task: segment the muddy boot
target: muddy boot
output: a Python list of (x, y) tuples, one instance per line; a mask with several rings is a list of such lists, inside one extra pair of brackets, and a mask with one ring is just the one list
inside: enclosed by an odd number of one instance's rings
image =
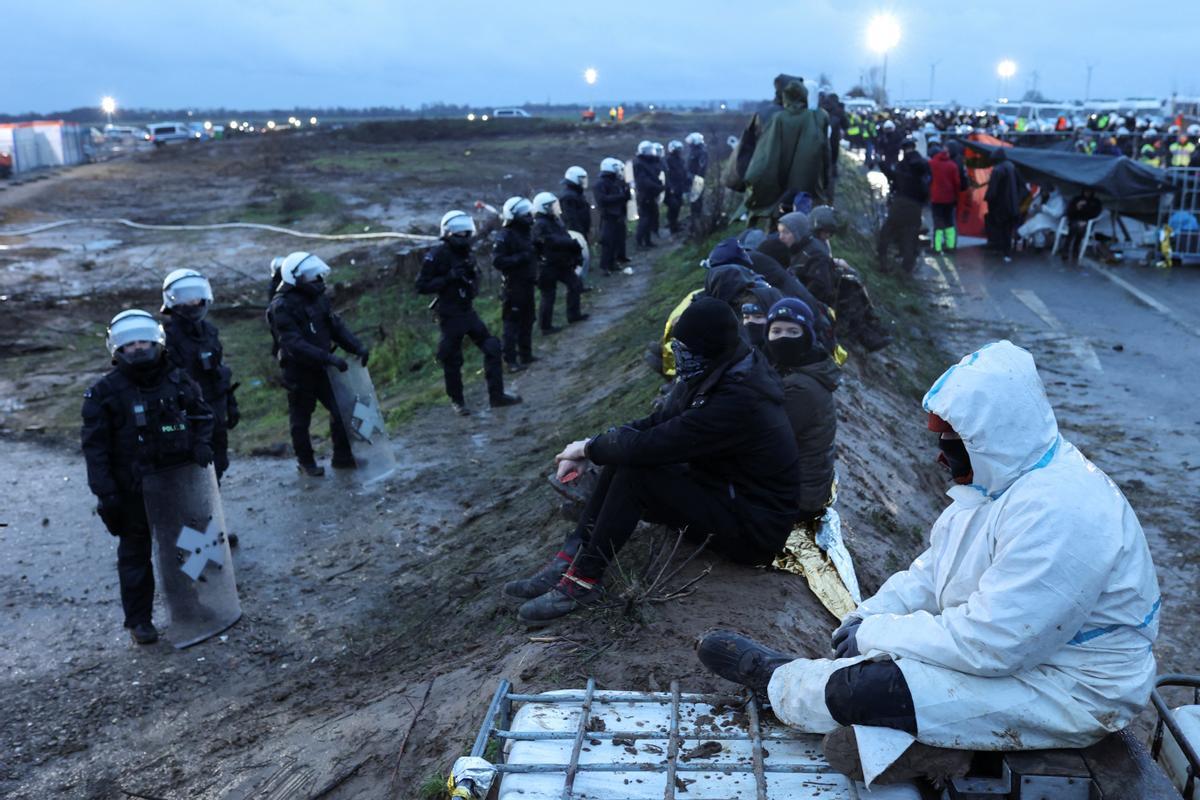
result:
[(336, 452), (330, 462), (332, 468), (340, 470), (351, 470), (357, 468), (357, 464), (355, 459), (352, 454), (336, 454)]
[(604, 589), (597, 583), (592, 583), (565, 573), (554, 587), (537, 598), (529, 600), (519, 608), (518, 617), (521, 622), (531, 627), (544, 625), (565, 616), (582, 607), (599, 603), (604, 598)]
[[(874, 780), (874, 784), (885, 785), (909, 782), (916, 780), (929, 780), (938, 788), (944, 787), (952, 779), (966, 775), (971, 765), (973, 753), (968, 751), (940, 748), (914, 742), (900, 757)], [(835, 730), (825, 736), (822, 745), (823, 752), (832, 769), (855, 780), (863, 781), (863, 773), (853, 726), (845, 726)]]
[(520, 404), (522, 400), (521, 396), (505, 393), (490, 398), (490, 404), (492, 408), (506, 407)]
[(153, 623), (148, 621), (137, 624), (130, 629), (130, 634), (131, 638), (135, 643), (143, 645), (154, 643), (158, 640), (159, 634)]
[(795, 656), (770, 649), (749, 638), (730, 631), (716, 630), (707, 633), (697, 642), (696, 652), (699, 659), (706, 668), (729, 681), (743, 685), (760, 694), (765, 694), (772, 674), (778, 667), (796, 660)]
[(309, 477), (322, 477), (326, 474), (324, 468), (314, 463), (298, 463), (297, 468), (299, 472)]
[(570, 565), (570, 560), (556, 556), (531, 577), (507, 582), (503, 588), (503, 593), (510, 597), (521, 599), (533, 599), (541, 596), (556, 586)]
[(456, 415), (465, 417), (471, 415), (471, 411), (467, 408), (463, 402), (455, 401), (451, 401), (451, 407)]

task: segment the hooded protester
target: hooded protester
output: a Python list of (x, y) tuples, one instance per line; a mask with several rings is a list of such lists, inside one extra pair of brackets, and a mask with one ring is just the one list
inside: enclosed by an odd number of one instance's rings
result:
[[(835, 330), (835, 316), (829, 307), (817, 299), (792, 272), (788, 270), (775, 259), (760, 250), (751, 250), (749, 254), (752, 261), (754, 271), (760, 275), (773, 287), (779, 290), (783, 297), (793, 297), (798, 299), (814, 312), (814, 326), (819, 344), (831, 355), (839, 351)], [(773, 241), (783, 247), (777, 238)]]
[(764, 122), (763, 130), (744, 174), (748, 192), (745, 203), (751, 218), (751, 227), (757, 227), (776, 218), (780, 203), (803, 190), (820, 202), (827, 202), (830, 155), (829, 146), (829, 120), (825, 110), (808, 108), (808, 92), (802, 80), (790, 79), (778, 90), (783, 108)]
[(991, 170), (985, 197), (987, 207), (985, 222), (988, 235), (988, 248), (1002, 252), (1005, 262), (1011, 261), (1014, 233), (1019, 221), (1022, 194), (1020, 180), (1015, 166), (1008, 159), (1003, 148), (998, 148), (993, 155), (994, 165)]
[(531, 578), (507, 583), (505, 593), (526, 600), (518, 617), (528, 625), (544, 624), (603, 598), (600, 580), (641, 519), (667, 525), (739, 564), (769, 564), (786, 540), (797, 509), (799, 485), (798, 454), (783, 407), (783, 387), (763, 355), (742, 340), (737, 317), (725, 302), (703, 296), (691, 304), (676, 323), (675, 345), (678, 378), (663, 405), (650, 416), (568, 445), (557, 457), (559, 479), (583, 469), (589, 460), (602, 467), (601, 477), (574, 532), (568, 536), (557, 555)]
[(751, 345), (765, 353), (767, 341), (767, 313), (777, 302), (783, 299), (782, 293), (776, 287), (757, 285), (747, 292), (748, 296), (744, 296), (740, 311), (744, 331)]
[(899, 761), (876, 778), (877, 783), (965, 773), (972, 750), (1081, 748), (1127, 726), (1146, 704), (1157, 673), (1152, 647), (1158, 632), (1161, 597), (1151, 555), (1137, 517), (1116, 485), (1062, 436), (1030, 353), (1002, 340), (969, 355), (945, 372), (925, 395), (923, 404), (954, 482), (947, 493), (953, 501), (932, 527), (929, 549), (844, 619), (833, 637), (835, 659), (796, 659), (729, 632), (710, 633), (698, 649), (702, 661), (719, 674), (767, 693), (777, 718), (806, 732), (826, 734), (825, 751), (833, 767), (850, 775), (862, 770), (859, 754), (885, 735), (893, 745), (902, 731), (910, 743)]
[(881, 271), (891, 272), (888, 257), (889, 246), (896, 244), (901, 254), (901, 267), (904, 273), (910, 274), (915, 270), (919, 244), (919, 236), (924, 207), (929, 200), (930, 168), (928, 161), (918, 152), (915, 141), (910, 136), (903, 141), (901, 161), (894, 166), (894, 177), (887, 216), (878, 236), (878, 261)]

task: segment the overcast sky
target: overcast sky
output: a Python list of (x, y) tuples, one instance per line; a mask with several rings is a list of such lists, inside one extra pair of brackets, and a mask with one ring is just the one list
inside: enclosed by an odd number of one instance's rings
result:
[[(1200, 95), (1200, 12), (1173, 13), (1168, 7), (1101, 0), (1003, 0), (988, 2), (857, 2), (853, 0), (647, 2), (643, 0), (489, 0), (482, 2), (347, 0), (200, 0), (196, 2), (60, 0), (48, 4), (4, 0), (0, 113), (45, 112), (89, 105), (111, 93), (123, 107), (264, 107), (417, 105), (439, 101), (489, 106), (535, 101), (745, 99), (768, 97), (771, 78), (780, 71), (812, 77), (825, 72), (842, 93), (879, 59), (865, 48), (866, 21), (879, 10), (893, 12), (903, 27), (902, 40), (889, 57), (888, 86), (893, 99), (928, 97), (931, 63), (937, 62), (934, 96), (973, 104), (992, 97), (1000, 88), (994, 67), (1004, 57), (1019, 64), (1008, 93), (1018, 97), (1038, 71), (1040, 90), (1050, 98), (1083, 97), (1089, 61), (1094, 64), (1091, 97)], [(581, 77), (586, 67), (596, 67), (600, 82), (591, 92)]]

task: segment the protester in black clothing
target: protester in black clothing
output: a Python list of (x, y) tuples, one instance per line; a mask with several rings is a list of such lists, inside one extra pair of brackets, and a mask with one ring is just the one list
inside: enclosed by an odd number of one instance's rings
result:
[(669, 231), (673, 234), (679, 233), (681, 229), (679, 221), (679, 216), (684, 196), (689, 190), (691, 186), (691, 181), (683, 155), (683, 143), (677, 140), (668, 143), (665, 169), (666, 179), (665, 202), (667, 209), (667, 219)]
[(601, 162), (600, 175), (593, 190), (594, 197), (600, 216), (599, 242), (601, 249), (601, 268), (606, 275), (616, 271), (618, 261), (624, 260), (624, 245), (627, 234), (626, 229), (627, 205), (632, 195), (622, 176), (624, 165), (618, 158), (606, 158)]
[(149, 644), (159, 637), (151, 619), (155, 582), (151, 558), (151, 532), (144, 505), (142, 477), (152, 472), (191, 462), (204, 466), (212, 463), (212, 413), (203, 400), (201, 390), (184, 371), (173, 366), (164, 355), (166, 337), (161, 325), (146, 311), (132, 310), (116, 315), (109, 326), (107, 344), (115, 368), (85, 392), (82, 413), (81, 445), (86, 461), (89, 488), (98, 499), (97, 512), (110, 533), (118, 537), (117, 564), (125, 626), (136, 643)]
[[(208, 279), (195, 270), (181, 269), (173, 271), (164, 281), (162, 313), (168, 315), (164, 326), (166, 338), (166, 355), (172, 365), (185, 371), (201, 389), (203, 398), (213, 414), (212, 444), (216, 476), (219, 481), (229, 466), (228, 447), (228, 431), (236, 427), (240, 419), (230, 367), (224, 363), (224, 355), (218, 328), (205, 318), (214, 297)], [(236, 535), (229, 534), (230, 545), (236, 545)]]
[(318, 401), (330, 412), (330, 430), (333, 447), (332, 467), (340, 469), (356, 468), (347, 432), (340, 418), (326, 367), (332, 366), (343, 372), (348, 369), (347, 361), (332, 352), (335, 345), (359, 358), (365, 367), (370, 352), (350, 331), (335, 312), (327, 294), (324, 279), (330, 272), (329, 266), (317, 256), (304, 252), (296, 252), (287, 256), (281, 269), (281, 286), (267, 310), (267, 318), (279, 346), (278, 357), (288, 395), (289, 426), (293, 448), (300, 471), (312, 477), (324, 476), (324, 467), (317, 466), (309, 432), (311, 417)]
[(1103, 210), (1103, 205), (1097, 196), (1094, 188), (1088, 187), (1083, 187), (1080, 194), (1070, 200), (1067, 205), (1066, 212), (1066, 217), (1068, 224), (1068, 231), (1062, 250), (1061, 257), (1065, 260), (1076, 259), (1083, 254), (1079, 251), (1089, 222), (1099, 217)]
[(655, 153), (654, 144), (649, 141), (642, 141), (638, 147), (633, 169), (634, 177), (634, 187), (638, 213), (635, 241), (641, 247), (653, 247), (652, 235), (657, 224), (659, 198), (665, 187), (660, 179), (661, 163)]
[(799, 497), (798, 453), (784, 409), (782, 384), (761, 353), (748, 345), (740, 335), (738, 319), (727, 303), (702, 296), (690, 304), (677, 321), (673, 334), (678, 378), (663, 405), (650, 416), (567, 446), (556, 458), (560, 480), (583, 469), (588, 460), (604, 468), (577, 527), (551, 562), (529, 579), (510, 582), (504, 589), (511, 596), (530, 599), (520, 608), (519, 619), (530, 625), (543, 624), (601, 599), (600, 579), (642, 519), (682, 530), (684, 535), (741, 564), (767, 564), (781, 551), (795, 519)]
[(524, 197), (511, 197), (503, 204), (501, 216), (503, 227), (493, 244), (492, 265), (502, 276), (501, 299), (503, 328), (502, 351), (504, 362), (511, 372), (519, 372), (535, 360), (532, 350), (532, 332), (536, 314), (535, 291), (537, 259), (532, 240), (532, 204)]
[(902, 147), (902, 158), (895, 166), (887, 216), (878, 237), (877, 245), (879, 266), (885, 272), (890, 271), (888, 256), (889, 247), (894, 243), (898, 246), (901, 256), (901, 266), (904, 273), (910, 274), (915, 270), (924, 207), (928, 203), (931, 178), (929, 163), (917, 150), (915, 141), (910, 137), (904, 140)]
[(750, 297), (745, 299), (741, 306), (741, 315), (743, 327), (750, 343), (764, 353), (767, 341), (767, 316), (768, 312), (776, 302), (783, 299), (783, 294), (777, 289), (771, 286), (755, 286), (748, 291)]
[(463, 211), (446, 212), (440, 223), (441, 243), (426, 254), (416, 281), (418, 293), (437, 295), (431, 306), (436, 312), (441, 335), (437, 351), (438, 360), (442, 364), (445, 389), (454, 411), (462, 417), (471, 413), (465, 403), (461, 370), (463, 364), (462, 339), (468, 336), (483, 354), (485, 379), (491, 407), (500, 407), (518, 404), (522, 398), (504, 392), (500, 341), (491, 334), (473, 307), (478, 278), (471, 248), (475, 227), (473, 219)]
[(582, 251), (580, 246), (563, 225), (557, 197), (549, 192), (541, 192), (533, 198), (534, 221), (532, 233), (533, 248), (538, 260), (538, 286), (540, 293), (539, 324), (542, 334), (554, 334), (562, 329), (553, 325), (553, 314), (558, 282), (566, 285), (566, 318), (568, 323), (577, 323), (589, 317), (580, 310), (582, 284), (576, 270), (582, 260)]
[(1003, 148), (998, 148), (992, 156), (995, 163), (991, 171), (985, 196), (987, 207), (985, 218), (989, 249), (997, 250), (1002, 253), (1005, 262), (1011, 261), (1015, 231), (1018, 225), (1020, 216), (1020, 206), (1023, 196), (1018, 175), (1015, 166), (1008, 160)]

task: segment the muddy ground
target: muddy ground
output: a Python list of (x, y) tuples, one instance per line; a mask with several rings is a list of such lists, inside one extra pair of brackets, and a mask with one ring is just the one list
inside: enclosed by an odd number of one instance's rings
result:
[[(636, 259), (634, 276), (600, 280), (585, 301), (593, 318), (564, 336), (536, 342), (544, 361), (509, 383), (527, 399), (520, 407), (459, 419), (439, 401), (418, 409), (393, 435), (400, 473), (384, 486), (366, 492), (342, 474), (315, 481), (298, 478), (288, 460), (239, 453), (223, 487), (226, 518), (243, 543), (234, 557), (245, 617), (225, 636), (185, 651), (132, 645), (120, 627), (113, 542), (94, 515), (81, 459), (62, 409), (75, 403), (82, 384), (104, 366), (96, 327), (104, 306), (122, 295), (86, 278), (63, 305), (30, 282), (2, 330), (5, 343), (18, 339), (14, 317), (48, 349), (5, 353), (3, 429), (0, 595), (5, 610), (0, 739), (0, 796), (207, 798), (435, 797), (440, 773), (470, 745), (497, 680), (505, 676), (529, 691), (578, 686), (591, 674), (603, 688), (660, 689), (676, 678), (689, 690), (727, 688), (701, 670), (690, 649), (695, 638), (713, 625), (735, 627), (801, 653), (823, 654), (833, 620), (795, 575), (733, 566), (683, 547), (674, 564), (683, 568), (665, 585), (649, 589), (636, 578), (650, 542), (664, 533), (645, 529), (610, 585), (615, 604), (531, 635), (514, 621), (515, 604), (500, 597), (499, 585), (541, 563), (568, 530), (544, 477), (559, 446), (647, 405), (656, 387), (627, 331), (655, 326), (693, 248), (677, 242)], [(941, 358), (929, 330), (905, 316), (904, 345), (874, 356), (854, 352), (839, 394), (841, 507), (864, 590), (869, 592), (916, 554), (945, 499), (913, 387)], [(377, 148), (342, 143), (359, 177), (308, 171), (299, 156), (280, 159), (293, 184), (313, 174), (311, 189), (345, 201), (350, 192), (384, 208), (388, 226), (429, 230), (443, 205), (403, 211), (429, 191), (443, 203), (504, 197), (481, 181), (455, 188), (456, 174), (412, 188), (403, 181), (366, 193)], [(171, 152), (104, 166), (145, 187), (185, 188), (208, 173), (213, 201), (240, 208), (263, 177), (245, 167), (263, 158), (249, 143), (229, 143), (228, 156)], [(569, 162), (595, 163), (612, 146), (630, 147), (643, 134), (601, 132), (562, 141), (506, 144), (505, 159), (479, 172), (502, 180), (514, 161), (551, 179)], [(9, 223), (88, 213), (113, 190), (85, 169), (57, 181), (5, 209)], [(116, 214), (191, 220), (216, 214), (205, 202), (174, 215), (162, 193), (115, 192)], [(250, 304), (276, 242), (259, 240), (246, 254), (245, 294)], [(965, 315), (947, 338), (953, 346), (994, 332), (997, 325)], [(224, 262), (241, 264), (237, 237), (210, 242)], [(71, 268), (49, 256), (28, 259), (18, 273)], [(1165, 628), (1171, 660), (1188, 641), (1179, 622)], [(468, 390), (482, 398), (477, 357), (468, 356)], [(1081, 427), (1095, 411), (1081, 403), (1063, 413)], [(56, 376), (35, 391), (17, 389), (39, 370)], [(106, 271), (119, 270), (132, 245), (121, 244)], [(335, 216), (315, 212), (308, 224), (343, 225)], [(166, 236), (154, 247), (187, 249)], [(460, 148), (461, 142), (441, 142), (418, 148)]]

